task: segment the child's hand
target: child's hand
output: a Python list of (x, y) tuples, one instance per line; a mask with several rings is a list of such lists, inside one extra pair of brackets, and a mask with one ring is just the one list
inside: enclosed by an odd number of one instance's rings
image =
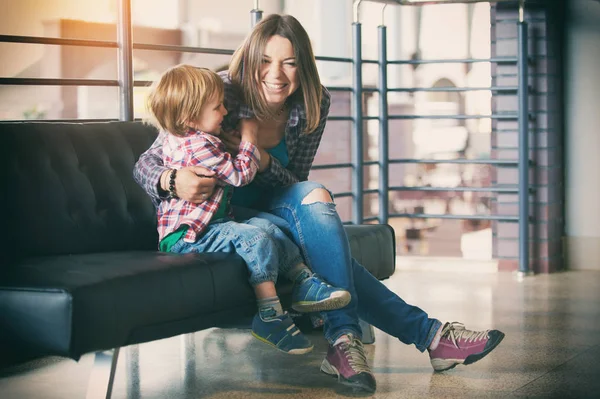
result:
[(243, 141), (247, 141), (253, 144), (257, 145), (258, 135), (258, 122), (254, 119), (240, 119), (240, 128), (241, 138)]

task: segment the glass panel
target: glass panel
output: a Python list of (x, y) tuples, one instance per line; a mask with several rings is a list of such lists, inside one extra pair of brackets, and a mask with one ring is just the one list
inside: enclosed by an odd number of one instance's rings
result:
[(335, 201), (336, 205), (336, 209), (339, 215), (341, 220), (345, 223), (347, 222), (351, 222), (352, 218), (353, 197), (342, 197), (340, 198), (336, 198)]
[[(94, 1), (72, 0), (55, 0), (51, 1), (41, 0), (4, 0), (0, 9), (0, 34), (9, 35), (56, 37), (69, 38), (99, 38), (99, 33), (105, 31), (106, 24), (115, 24), (117, 19), (117, 0), (102, 0)], [(114, 37), (114, 25), (112, 29), (109, 29)]]
[(0, 43), (0, 52), (3, 60), (10, 59), (14, 61), (0, 64), (0, 76), (18, 78), (47, 78), (70, 79), (92, 79), (117, 80), (117, 50), (112, 48), (102, 48), (48, 45), (13, 43)]
[(394, 229), (396, 234), (397, 250), (398, 255), (462, 257), (471, 259), (488, 260), (492, 258), (492, 233), (490, 221), (472, 221), (436, 219), (390, 218), (389, 223)]
[(2, 85), (0, 89), (0, 120), (25, 120), (98, 119), (119, 119), (118, 87), (62, 86), (22, 86)]
[[(179, 63), (183, 63), (210, 68), (216, 71), (226, 69), (230, 56), (225, 55), (203, 54), (171, 52), (148, 50), (134, 50), (134, 81), (141, 81), (152, 82), (160, 77), (164, 70)], [(146, 117), (145, 100), (149, 87), (134, 87), (134, 117), (143, 119)]]

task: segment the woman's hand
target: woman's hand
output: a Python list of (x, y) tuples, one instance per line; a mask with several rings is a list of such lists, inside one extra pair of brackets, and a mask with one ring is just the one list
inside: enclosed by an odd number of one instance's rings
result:
[[(175, 191), (178, 197), (184, 200), (194, 203), (200, 203), (206, 201), (212, 194), (217, 180), (214, 176), (215, 172), (204, 168), (200, 166), (189, 166), (181, 169), (177, 171), (175, 182)], [(163, 190), (168, 191), (169, 187), (169, 179), (171, 171), (167, 169), (161, 177), (161, 186)]]

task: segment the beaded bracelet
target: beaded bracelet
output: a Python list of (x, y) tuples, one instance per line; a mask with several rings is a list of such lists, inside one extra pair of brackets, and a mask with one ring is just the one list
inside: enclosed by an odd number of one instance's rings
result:
[(169, 197), (172, 199), (178, 199), (178, 197), (175, 188), (175, 182), (177, 171), (178, 170), (174, 169), (170, 172), (169, 181)]

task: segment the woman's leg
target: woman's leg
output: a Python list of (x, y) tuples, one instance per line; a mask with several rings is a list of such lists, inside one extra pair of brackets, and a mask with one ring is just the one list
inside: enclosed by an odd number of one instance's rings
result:
[(330, 346), (320, 369), (341, 381), (371, 392), (375, 390), (376, 383), (368, 365), (360, 341), (355, 337), (359, 337), (358, 315), (382, 330), (408, 344), (413, 342), (422, 352), (432, 344), (430, 357), (435, 370), (445, 370), (460, 363), (469, 364), (480, 359), (496, 347), (504, 335), (498, 331), (467, 331), (464, 326), (447, 323), (441, 332), (439, 320), (431, 319), (421, 309), (407, 304), (350, 257), (349, 244), (343, 226), (337, 213), (330, 194), (322, 185), (312, 182), (301, 182), (288, 187), (274, 189), (266, 210), (287, 220), (295, 241), (300, 247), (309, 266), (332, 284), (348, 290), (353, 298), (346, 308), (325, 313), (325, 336), (329, 341), (336, 340), (335, 344)]
[[(243, 222), (259, 228), (266, 232), (273, 242), (278, 252), (279, 264), (279, 275), (286, 277), (293, 282), (292, 299), (292, 309), (303, 313), (323, 311), (342, 308), (350, 302), (350, 294), (346, 291), (327, 284), (319, 277), (313, 273), (304, 262), (297, 245), (279, 228), (268, 219), (257, 217), (253, 217)], [(277, 218), (276, 216), (270, 215), (272, 217)]]
[[(268, 203), (268, 211), (287, 220), (294, 238), (300, 247), (309, 266), (331, 284), (349, 291), (352, 297), (350, 304), (344, 309), (324, 313), (325, 323), (325, 336), (332, 343), (342, 334), (353, 333), (360, 337), (359, 316), (367, 322), (408, 344), (414, 343), (421, 351), (425, 350), (441, 324), (419, 308), (409, 305), (374, 277), (351, 257), (348, 240), (342, 223), (328, 192), (322, 185), (312, 182), (301, 182), (288, 187), (274, 189), (272, 198)], [(310, 195), (316, 191), (320, 196)]]
[(358, 314), (361, 319), (387, 333), (396, 337), (405, 344), (414, 344), (422, 352), (428, 348), (442, 324), (439, 320), (430, 318), (424, 311), (417, 307), (408, 304), (378, 280), (367, 270), (354, 259), (352, 259), (352, 266), (358, 303)]
[[(271, 197), (265, 204), (265, 210), (286, 220), (290, 227), (293, 239), (300, 248), (304, 258), (309, 267), (331, 285), (350, 291), (351, 301), (345, 308), (322, 313), (325, 322), (324, 331), (326, 339), (331, 343), (335, 342), (341, 335), (351, 333), (360, 338), (361, 332), (358, 322), (357, 304), (354, 278), (351, 267), (350, 249), (346, 234), (329, 193), (322, 185), (312, 182), (302, 182), (286, 187), (273, 189)], [(330, 201), (321, 201), (311, 193), (316, 190), (325, 192)], [(317, 200), (311, 200), (312, 196)]]

